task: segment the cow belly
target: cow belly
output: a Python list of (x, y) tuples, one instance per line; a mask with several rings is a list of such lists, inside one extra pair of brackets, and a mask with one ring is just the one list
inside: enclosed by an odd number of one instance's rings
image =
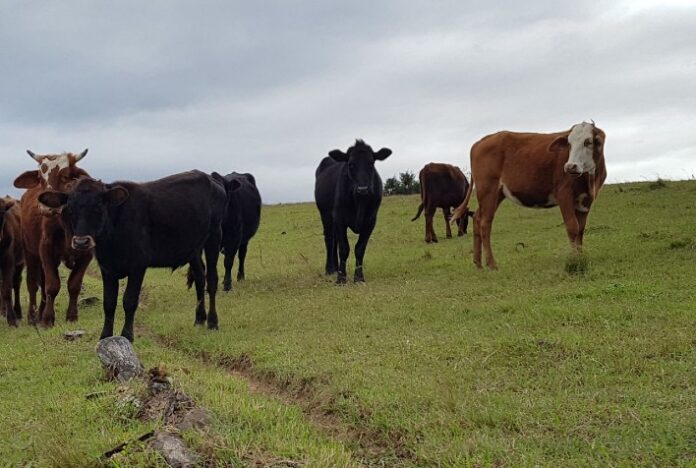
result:
[(514, 192), (509, 189), (505, 184), (501, 184), (501, 188), (504, 196), (514, 203), (521, 206), (533, 208), (549, 208), (557, 206), (557, 201), (552, 193), (532, 193)]

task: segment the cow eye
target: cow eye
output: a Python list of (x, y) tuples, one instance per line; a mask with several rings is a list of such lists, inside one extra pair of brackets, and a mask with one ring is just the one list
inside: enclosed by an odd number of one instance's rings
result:
[(591, 147), (592, 145), (592, 141), (590, 139), (586, 139), (584, 143), (584, 146), (587, 147)]

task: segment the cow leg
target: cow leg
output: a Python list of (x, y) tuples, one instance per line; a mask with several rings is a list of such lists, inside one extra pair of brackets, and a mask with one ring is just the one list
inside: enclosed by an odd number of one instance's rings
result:
[(434, 231), (433, 224), (433, 218), (436, 210), (437, 209), (433, 207), (427, 206), (425, 210), (426, 235), (426, 240), (425, 238), (426, 243), (437, 243), (438, 241), (437, 237)]
[(100, 340), (112, 336), (113, 336), (114, 319), (118, 296), (119, 282), (117, 278), (107, 273), (102, 269), (101, 271), (103, 287), (103, 300), (104, 322)]
[[(478, 217), (478, 226), (480, 241), (486, 256), (486, 265), (493, 270), (497, 269), (497, 264), (494, 258), (491, 245), (491, 233), (493, 220), (498, 207), (505, 198), (501, 188), (498, 188), (496, 192), (491, 192), (485, 193), (479, 192), (479, 207), (477, 211)], [(480, 266), (480, 249), (479, 254), (477, 266)]]
[(55, 322), (55, 299), (60, 290), (60, 278), (58, 269), (61, 259), (52, 252), (48, 251), (47, 246), (42, 246), (41, 257), (45, 279), (44, 283), (45, 297), (45, 305), (41, 314), (41, 324), (45, 327), (52, 327)]
[(574, 249), (578, 250), (582, 247), (578, 242), (580, 227), (572, 196), (567, 197), (560, 197), (559, 204), (562, 216), (566, 229), (569, 241)]
[(238, 259), (239, 263), (237, 277), (237, 281), (243, 281), (245, 278), (245, 260), (247, 253), (248, 245), (248, 241), (241, 243), (239, 250)]
[(218, 329), (218, 318), (216, 310), (216, 296), (218, 285), (218, 277), (217, 266), (220, 249), (220, 244), (222, 236), (221, 227), (213, 228), (211, 234), (206, 243), (205, 249), (206, 275), (206, 282), (209, 298), (209, 309), (207, 319), (207, 329)]
[(2, 303), (4, 314), (6, 315), (8, 326), (17, 327), (17, 319), (12, 304), (12, 293), (14, 273), (14, 260), (8, 257), (4, 259), (0, 266), (0, 270), (2, 274), (0, 286), (0, 293), (2, 297)]
[(13, 279), (14, 299), (14, 309), (17, 320), (22, 318), (22, 310), (20, 296), (21, 281), (22, 275), (23, 265), (19, 265), (15, 267), (15, 271)]
[(446, 238), (450, 239), (451, 237), (452, 239), (452, 234), (450, 224), (450, 220), (451, 216), (449, 207), (445, 207), (447, 208), (442, 208), (444, 220), (445, 220), (446, 232)]
[(41, 279), (41, 266), (40, 259), (36, 256), (25, 252), (25, 261), (27, 272), (26, 283), (27, 281), (28, 301), (28, 324), (35, 324), (39, 315), (37, 317), (36, 295)]
[(576, 211), (575, 213), (578, 223), (578, 228), (579, 226), (578, 233), (576, 243), (578, 248), (582, 250), (585, 229), (588, 216), (589, 212)]
[(337, 226), (334, 232), (338, 245), (339, 263), (338, 267), (337, 284), (345, 284), (347, 281), (346, 265), (348, 257), (350, 253), (350, 247), (347, 232), (347, 227), (343, 226)]
[(321, 218), (323, 226), (323, 231), (325, 243), (326, 254), (325, 275), (331, 275), (337, 272), (337, 244), (333, 226), (333, 221), (331, 216), (322, 214), (321, 213)]
[(134, 318), (139, 302), (139, 298), (145, 273), (145, 270), (136, 270), (128, 276), (127, 283), (123, 298), (123, 307), (125, 314), (125, 321), (120, 335), (126, 338), (131, 342), (134, 342)]
[(197, 254), (190, 263), (191, 272), (193, 276), (196, 291), (197, 303), (195, 314), (195, 320), (194, 325), (202, 325), (206, 322), (205, 300), (204, 302), (205, 290), (205, 274), (204, 267), (199, 254)]
[(77, 259), (68, 279), (68, 284), (69, 302), (66, 314), (66, 321), (70, 322), (74, 322), (78, 320), (78, 311), (77, 304), (83, 281), (84, 276), (91, 259), (91, 255), (84, 258), (81, 257)]
[(232, 283), (232, 279), (231, 274), (233, 266), (234, 259), (236, 254), (236, 248), (225, 248), (224, 257), (224, 267), (225, 271), (223, 283), (223, 291), (227, 292), (233, 290)]
[(355, 253), (356, 263), (354, 275), (354, 282), (365, 282), (363, 270), (363, 260), (368, 241), (375, 226), (376, 219), (366, 224), (361, 231), (355, 247)]

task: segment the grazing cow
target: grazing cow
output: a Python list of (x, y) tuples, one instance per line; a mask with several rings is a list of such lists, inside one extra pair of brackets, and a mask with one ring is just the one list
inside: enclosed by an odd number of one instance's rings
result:
[[(2, 309), (2, 314), (6, 316), (8, 324), (17, 327), (17, 321), (22, 316), (19, 292), (20, 288), (22, 271), (24, 264), (21, 230), (21, 216), (19, 202), (8, 196), (0, 199), (0, 302)], [(14, 304), (11, 295), (14, 289)]]
[[(433, 217), (437, 209), (441, 207), (445, 219), (446, 233), (447, 239), (452, 237), (450, 225), (450, 209), (459, 206), (465, 198), (469, 185), (467, 178), (459, 168), (450, 164), (438, 163), (429, 163), (423, 167), (419, 174), (421, 194), (421, 201), (416, 216), (411, 220), (415, 222), (425, 208), (425, 243), (438, 242), (433, 226)], [(466, 233), (468, 225), (468, 216), (464, 216), (457, 220), (458, 230), (458, 237)]]
[[(55, 321), (55, 299), (60, 290), (61, 283), (58, 270), (61, 260), (71, 271), (68, 280), (69, 303), (66, 314), (66, 321), (76, 321), (78, 317), (77, 302), (86, 270), (92, 258), (92, 251), (79, 251), (73, 248), (70, 240), (72, 236), (65, 214), (40, 204), (38, 200), (39, 195), (46, 190), (69, 191), (77, 179), (90, 176), (76, 165), (87, 153), (86, 148), (81, 154), (66, 153), (54, 155), (37, 155), (31, 151), (27, 151), (32, 158), (39, 163), (39, 169), (21, 174), (14, 182), (15, 187), (27, 189), (21, 199), (21, 208), (22, 232), (27, 272), (27, 287), (29, 295), (29, 306), (28, 319), (31, 324), (39, 320), (44, 327), (53, 326)], [(41, 286), (41, 301), (37, 317), (36, 292)]]
[(457, 219), (467, 212), (472, 190), (475, 186), (479, 205), (474, 217), (474, 263), (481, 268), (481, 245), (485, 249), (487, 266), (493, 270), (497, 267), (491, 248), (490, 239), (492, 222), (498, 206), (506, 198), (517, 204), (528, 207), (545, 208), (559, 206), (570, 242), (577, 249), (581, 249), (588, 213), (606, 178), (604, 151), (605, 133), (592, 123), (583, 122), (575, 125), (569, 130), (552, 134), (501, 132), (486, 136), (473, 145), (471, 151), (472, 184), (463, 203), (456, 209), (453, 218)]
[[(364, 282), (363, 259), (368, 241), (376, 223), (378, 210), (381, 203), (383, 190), (382, 181), (374, 166), (375, 161), (386, 159), (392, 152), (389, 148), (383, 148), (376, 152), (368, 145), (361, 140), (356, 140), (355, 144), (345, 153), (340, 150), (333, 150), (322, 160), (315, 173), (315, 200), (321, 216), (326, 250), (326, 274), (330, 275), (338, 271), (337, 283), (342, 284), (347, 282), (346, 263), (350, 249), (347, 234), (348, 227), (359, 236), (355, 249), (356, 263), (354, 277), (354, 282)], [(337, 263), (337, 246), (340, 261)]]
[[(197, 301), (195, 325), (206, 323), (204, 296), (206, 285), (209, 295), (208, 329), (218, 329), (215, 299), (218, 281), (217, 266), (222, 235), (221, 224), (224, 216), (227, 197), (224, 186), (212, 177), (198, 171), (189, 171), (147, 183), (117, 182), (108, 184), (92, 179), (83, 179), (77, 182), (71, 192), (45, 191), (39, 198), (42, 203), (54, 209), (64, 208), (69, 214), (73, 234), (71, 241), (74, 248), (86, 252), (94, 247), (101, 272), (103, 285), (104, 326), (100, 338), (112, 336), (120, 279), (128, 278), (123, 300), (125, 322), (121, 334), (130, 340), (134, 339), (133, 324), (145, 273), (148, 267), (176, 268), (189, 263), (196, 287)], [(201, 251), (205, 251), (206, 265), (205, 272), (201, 257)]]
[[(245, 279), (245, 259), (249, 241), (256, 233), (260, 223), (261, 205), (261, 198), (253, 175), (247, 173), (241, 174), (234, 172), (225, 176), (225, 182), (228, 186), (228, 201), (226, 217), (223, 223), (223, 235), (222, 246), (224, 257), (225, 276), (223, 282), (223, 291), (230, 291), (232, 287), (231, 272), (235, 255), (239, 255), (239, 262), (237, 278), (238, 282)], [(229, 184), (238, 183), (238, 189), (229, 187)]]

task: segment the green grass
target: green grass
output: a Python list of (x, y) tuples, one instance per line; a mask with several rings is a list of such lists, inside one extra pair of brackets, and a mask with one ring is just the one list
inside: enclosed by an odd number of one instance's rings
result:
[[(572, 257), (558, 210), (530, 210), (503, 203), (493, 226), (493, 244), (500, 271), (476, 271), (471, 260), (471, 238), (444, 240), (444, 226), (436, 222), (440, 244), (423, 244), (423, 222), (410, 223), (418, 203), (415, 196), (386, 198), (365, 261), (366, 284), (339, 287), (322, 274), (324, 258), (319, 217), (312, 203), (264, 207), (261, 229), (249, 247), (246, 282), (219, 298), (220, 330), (215, 332), (193, 327), (194, 296), (184, 288), (184, 272), (150, 271), (146, 279), (147, 299), (135, 318), (139, 328), (135, 345), (147, 366), (163, 361), (174, 370), (175, 381), (214, 414), (213, 434), (206, 439), (190, 436), (191, 443), (211, 461), (243, 464), (292, 458), (316, 467), (368, 463), (390, 465), (692, 465), (696, 463), (696, 301), (693, 287), (696, 270), (694, 241), (696, 182), (670, 182), (659, 187), (649, 183), (605, 186), (591, 214), (582, 257)], [(100, 305), (82, 312), (80, 324), (90, 335), (76, 344), (61, 341), (62, 322), (40, 340), (31, 327), (12, 330), (0, 325), (0, 460), (11, 465), (35, 459), (39, 465), (63, 465), (92, 460), (118, 443), (146, 432), (150, 426), (114, 415), (117, 389), (103, 381), (93, 350), (101, 324)], [(154, 455), (134, 450), (124, 464), (151, 464)], [(104, 399), (84, 400), (95, 388), (109, 391)], [(87, 292), (99, 293), (98, 281), (90, 277)]]

